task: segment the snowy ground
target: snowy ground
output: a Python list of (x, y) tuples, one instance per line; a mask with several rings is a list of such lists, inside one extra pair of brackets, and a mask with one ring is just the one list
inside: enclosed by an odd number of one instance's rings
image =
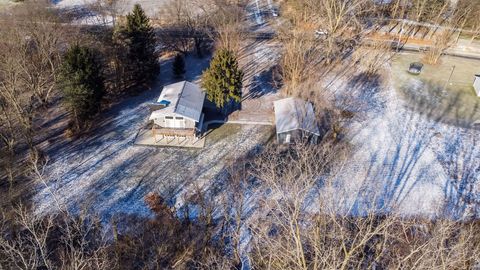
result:
[[(53, 114), (51, 119), (47, 119), (43, 125), (51, 130), (50, 138), (42, 144), (50, 159), (46, 171), (46, 178), (49, 182), (49, 189), (39, 185), (37, 193), (34, 197), (37, 213), (45, 213), (55, 209), (56, 200), (73, 211), (88, 206), (103, 218), (108, 219), (117, 214), (128, 213), (146, 215), (150, 212), (145, 206), (143, 198), (148, 192), (158, 192), (172, 205), (181, 206), (184, 193), (191, 193), (194, 188), (206, 188), (214, 182), (226, 164), (251, 151), (268, 140), (272, 133), (271, 127), (267, 126), (226, 124), (211, 131), (207, 136), (205, 148), (200, 150), (133, 146), (133, 142), (138, 130), (146, 124), (148, 117), (148, 108), (146, 104), (157, 98), (163, 85), (159, 84), (135, 97), (130, 97), (106, 111), (97, 122), (97, 128), (89, 135), (71, 142), (65, 141), (62, 131), (65, 125), (65, 115)], [(208, 58), (198, 59), (189, 56), (186, 60), (188, 69), (187, 80), (198, 81), (201, 71), (208, 66)], [(170, 61), (166, 61), (162, 67), (161, 83), (170, 83)]]
[(348, 127), (349, 138), (354, 148), (352, 156), (348, 159), (337, 178), (337, 184), (332, 192), (336, 198), (332, 198), (332, 205), (341, 206), (343, 211), (351, 211), (355, 213), (361, 213), (368, 209), (376, 209), (382, 211), (396, 211), (406, 215), (428, 215), (443, 214), (445, 210), (452, 216), (479, 215), (470, 208), (479, 201), (480, 163), (480, 145), (478, 141), (479, 131), (445, 124), (410, 108), (398, 95), (392, 84), (382, 85), (374, 82), (367, 85), (357, 83), (354, 77), (347, 86), (336, 90), (338, 95), (351, 95), (367, 104), (367, 110)]
[[(115, 5), (116, 9), (119, 14), (125, 14), (131, 11), (133, 7), (137, 3), (141, 5), (146, 12), (148, 16), (152, 17), (156, 16), (165, 5), (173, 0), (119, 0), (114, 2), (117, 4)], [(99, 3), (103, 3), (102, 1), (96, 0), (53, 0), (55, 7), (60, 8), (67, 9), (85, 7)]]
[[(258, 40), (250, 39), (246, 41), (240, 53), (239, 61), (245, 74), (244, 77), (244, 89), (242, 95), (242, 99), (241, 110), (236, 112), (229, 116), (229, 120), (247, 122), (269, 122), (273, 124), (273, 102), (283, 97), (273, 83), (273, 67), (279, 62), (281, 48), (279, 43), (275, 40)], [(267, 1), (256, 0), (250, 2), (247, 8), (250, 23), (249, 27), (251, 32), (268, 32), (272, 31), (271, 22), (267, 22), (267, 19), (272, 17), (270, 8)]]
[[(420, 214), (433, 215), (445, 210), (442, 206), (447, 206), (456, 215), (463, 216), (468, 207), (463, 201), (474, 202), (475, 184), (480, 182), (480, 145), (473, 140), (479, 135), (479, 131), (448, 125), (429, 117), (428, 112), (416, 110), (411, 110), (398, 94), (392, 79), (387, 77), (388, 84), (379, 80), (366, 84), (361, 77), (351, 78), (341, 78), (331, 89), (333, 95), (356, 99), (355, 103), (363, 105), (353, 108), (359, 110), (357, 117), (348, 127), (348, 138), (353, 147), (353, 153), (339, 170), (334, 187), (322, 190), (323, 196), (329, 198), (334, 209), (356, 213), (361, 213), (369, 209), (376, 209), (380, 211), (397, 211), (406, 215), (415, 215)], [(269, 24), (275, 23), (275, 18), (270, 15), (268, 1), (256, 0), (251, 2), (249, 9), (252, 19), (254, 31), (264, 31), (270, 28)], [(259, 60), (249, 62), (255, 67), (278, 61), (278, 48), (272, 43), (252, 44), (252, 57)], [(270, 104), (265, 100), (279, 98), (278, 93), (270, 93), (268, 98), (262, 97), (264, 91), (260, 91), (257, 99), (253, 98), (250, 106), (248, 98), (244, 103), (245, 111), (259, 112), (261, 107)], [(257, 82), (261, 82), (259, 89), (268, 89), (266, 81), (268, 68), (263, 68), (263, 74), (254, 69), (252, 77), (252, 86)], [(463, 177), (452, 175), (452, 164), (457, 164), (456, 160), (462, 160), (461, 165), (468, 171)], [(457, 175), (460, 168), (456, 165)], [(273, 21), (267, 21), (268, 15)], [(250, 95), (255, 97), (255, 90)], [(394, 72), (387, 72), (394, 76)]]
[[(172, 148), (159, 148), (134, 146), (133, 142), (137, 129), (142, 125), (147, 107), (142, 105), (137, 108), (122, 110), (117, 119), (113, 119), (112, 127), (116, 130), (98, 137), (94, 141), (86, 142), (81, 150), (62, 155), (54, 159), (48, 169), (48, 177), (51, 181), (51, 189), (44, 189), (36, 195), (35, 199), (38, 203), (36, 210), (39, 214), (49, 210), (55, 205), (54, 196), (61, 204), (66, 205), (73, 211), (90, 206), (97, 214), (106, 219), (121, 213), (143, 215), (149, 215), (149, 210), (144, 203), (144, 196), (150, 192), (156, 192), (162, 195), (172, 205), (181, 205), (182, 195), (188, 191), (193, 191), (197, 188), (203, 189), (212, 183), (228, 161), (237, 158), (253, 149), (269, 136), (270, 131), (268, 127), (248, 125), (238, 126), (227, 124), (213, 131), (209, 136), (219, 136), (218, 140), (207, 139), (207, 146), (201, 150), (191, 150)], [(54, 195), (50, 194), (50, 190), (55, 190)]]
[[(173, 2), (172, 0), (119, 0), (114, 1), (115, 4), (109, 7), (105, 1), (97, 0), (53, 0), (54, 7), (66, 11), (72, 18), (72, 24), (93, 25), (112, 25), (113, 21), (112, 15), (125, 15), (132, 11), (134, 4), (140, 4), (148, 17), (153, 18), (162, 17), (162, 13), (169, 12), (169, 4)], [(104, 8), (104, 12), (100, 12), (101, 8)]]
[[(335, 186), (321, 190), (322, 194), (331, 194), (329, 203), (339, 210), (360, 213), (370, 209), (382, 211), (397, 211), (405, 215), (424, 214), (428, 215), (441, 214), (446, 210), (453, 216), (480, 215), (471, 207), (480, 202), (480, 156), (479, 131), (446, 124), (414, 109), (403, 101), (391, 80), (387, 83), (373, 80), (366, 85), (361, 77), (350, 77), (345, 85), (335, 85), (329, 88), (335, 96), (349, 96), (365, 106), (353, 107), (360, 110), (348, 127), (348, 137), (354, 149), (343, 167), (339, 168)], [(149, 192), (155, 191), (161, 194), (177, 207), (182, 207), (184, 195), (193, 193), (195, 188), (206, 188), (218, 185), (226, 162), (255, 149), (264, 142), (271, 132), (269, 127), (249, 125), (226, 125), (212, 132), (204, 150), (134, 147), (133, 140), (138, 129), (144, 125), (147, 117), (147, 109), (145, 103), (155, 99), (161, 89), (159, 85), (153, 90), (113, 107), (92, 137), (86, 138), (73, 144), (53, 145), (49, 150), (51, 158), (47, 173), (51, 183), (51, 189), (41, 189), (35, 198), (39, 205), (37, 212), (47, 212), (54, 202), (50, 190), (56, 190), (56, 196), (62, 204), (67, 204), (72, 210), (89, 203), (104, 219), (122, 213), (149, 214), (142, 198)], [(268, 120), (271, 116), (271, 102), (281, 97), (269, 82), (271, 68), (278, 59), (279, 48), (274, 42), (258, 41), (249, 41), (240, 60), (246, 71), (246, 86), (241, 110), (231, 118), (243, 120), (264, 118)], [(253, 31), (271, 30), (265, 16), (269, 14), (268, 1), (251, 1), (249, 8)], [(190, 80), (197, 80), (201, 70), (209, 63), (187, 63), (187, 67), (195, 65), (196, 75), (186, 76)], [(252, 204), (257, 199), (250, 193)]]
[(76, 142), (73, 148), (68, 147), (50, 151), (59, 151), (59, 155), (53, 156), (47, 169), (47, 177), (50, 181), (50, 189), (43, 189), (34, 197), (37, 203), (36, 212), (43, 213), (50, 210), (56, 204), (55, 199), (75, 211), (89, 206), (102, 217), (107, 219), (116, 214), (125, 213), (147, 215), (149, 211), (144, 204), (143, 197), (150, 192), (158, 192), (173, 205), (183, 199), (182, 194), (187, 190), (194, 188), (203, 188), (209, 185), (223, 168), (227, 161), (240, 157), (253, 149), (267, 139), (271, 132), (270, 127), (250, 125), (233, 125), (227, 124), (213, 130), (207, 137), (207, 146), (200, 150), (192, 150), (176, 148), (161, 148), (134, 146), (133, 142), (137, 132), (146, 122), (148, 111), (147, 105), (143, 103), (131, 108), (122, 108), (110, 122), (104, 133), (92, 138), (87, 138)]
[[(161, 88), (160, 82), (152, 90), (148, 90), (137, 97), (131, 97), (103, 113), (91, 135), (66, 143), (60, 131), (65, 115), (54, 115), (43, 124), (52, 130), (51, 138), (42, 145), (50, 158), (46, 172), (46, 177), (49, 181), (49, 188), (45, 188), (40, 185), (34, 198), (37, 213), (45, 213), (51, 210), (57, 202), (74, 211), (84, 207), (89, 207), (106, 220), (119, 213), (149, 214), (143, 199), (148, 192), (158, 192), (172, 205), (180, 208), (185, 195), (191, 195), (196, 188), (207, 188), (221, 177), (225, 164), (253, 150), (270, 138), (272, 131), (270, 126), (240, 125), (226, 124), (214, 130), (207, 136), (206, 147), (201, 150), (194, 150), (170, 148), (158, 148), (134, 146), (133, 142), (138, 130), (146, 124), (148, 109), (146, 105), (159, 95)], [(245, 108), (241, 114), (256, 117), (265, 116), (271, 118), (271, 99), (278, 95), (264, 80), (263, 72), (274, 64), (277, 50), (269, 44), (249, 40), (243, 63), (249, 66), (245, 86)], [(191, 57), (187, 57), (187, 80), (198, 81), (200, 74), (208, 65), (208, 58), (201, 60)], [(161, 84), (169, 83), (170, 73), (170, 62), (166, 61), (162, 67)], [(73, 5), (77, 3), (63, 2), (63, 5)]]

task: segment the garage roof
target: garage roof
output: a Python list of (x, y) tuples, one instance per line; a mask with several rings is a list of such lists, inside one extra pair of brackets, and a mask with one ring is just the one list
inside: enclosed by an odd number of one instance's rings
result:
[(307, 102), (298, 98), (291, 97), (280, 100), (274, 102), (275, 118), (276, 127), (277, 133), (281, 133), (299, 129), (320, 136), (319, 130), (315, 116), (313, 106), (310, 102)]

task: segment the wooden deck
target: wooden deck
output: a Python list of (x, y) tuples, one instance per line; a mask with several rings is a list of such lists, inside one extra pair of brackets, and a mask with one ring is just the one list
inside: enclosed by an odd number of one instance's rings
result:
[(154, 129), (144, 129), (140, 130), (135, 139), (135, 145), (169, 147), (201, 148), (203, 148), (205, 144), (205, 137), (199, 138), (195, 137), (195, 129), (176, 129), (156, 128)]
[(195, 137), (195, 129), (182, 129), (164, 128), (152, 128), (151, 131), (153, 136), (157, 136), (157, 135), (161, 136), (178, 137)]

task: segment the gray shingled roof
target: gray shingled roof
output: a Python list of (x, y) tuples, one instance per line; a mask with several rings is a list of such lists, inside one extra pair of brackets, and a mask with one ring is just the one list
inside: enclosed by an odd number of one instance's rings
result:
[(164, 86), (161, 94), (157, 102), (165, 100), (170, 102), (170, 104), (164, 108), (152, 112), (150, 119), (159, 117), (159, 116), (171, 114), (177, 114), (195, 121), (198, 122), (201, 116), (205, 97), (205, 93), (195, 84), (185, 81), (180, 82)]
[(313, 134), (320, 136), (320, 132), (317, 123), (314, 112), (313, 105), (310, 103), (297, 98), (290, 97), (280, 100), (274, 102), (275, 118), (276, 127), (277, 133), (281, 133), (290, 131), (295, 130), (299, 130), (307, 131)]

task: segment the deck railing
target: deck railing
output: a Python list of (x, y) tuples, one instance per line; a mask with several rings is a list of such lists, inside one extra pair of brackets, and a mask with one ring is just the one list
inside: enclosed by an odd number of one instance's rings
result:
[(163, 128), (155, 127), (151, 129), (154, 136), (156, 135), (167, 136), (173, 136), (178, 137), (176, 136), (183, 137), (195, 137), (196, 134), (195, 129), (191, 128)]

